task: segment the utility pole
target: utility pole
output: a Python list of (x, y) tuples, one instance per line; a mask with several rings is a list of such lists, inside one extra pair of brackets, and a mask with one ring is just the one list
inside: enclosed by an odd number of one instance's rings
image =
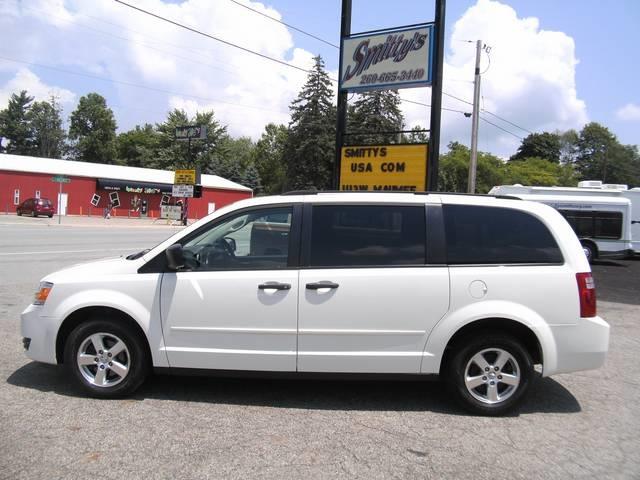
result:
[(479, 122), (479, 109), (480, 87), (481, 78), (480, 73), (480, 64), (482, 45), (482, 41), (477, 39), (476, 48), (476, 58), (474, 84), (474, 93), (472, 117), (471, 153), (468, 181), (468, 193), (475, 193), (476, 181), (477, 157), (477, 146)]

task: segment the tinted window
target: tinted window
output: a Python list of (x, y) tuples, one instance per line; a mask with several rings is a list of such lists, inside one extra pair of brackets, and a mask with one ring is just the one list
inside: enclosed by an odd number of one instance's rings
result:
[(216, 223), (183, 245), (186, 256), (195, 261), (187, 262), (196, 270), (234, 270), (286, 268), (288, 263), (289, 243), (292, 213), (292, 207), (279, 207), (248, 211)]
[(579, 237), (587, 237), (607, 239), (620, 239), (622, 235), (622, 224), (623, 216), (621, 212), (586, 211), (566, 210), (560, 210)]
[(561, 263), (563, 259), (557, 244), (546, 226), (539, 220), (528, 213), (513, 209), (477, 206), (445, 205), (444, 209), (448, 264), (498, 264), (521, 263)]
[(400, 265), (419, 265), (425, 263), (425, 209), (421, 206), (361, 206), (328, 205), (313, 207), (310, 258), (310, 266), (377, 266)]

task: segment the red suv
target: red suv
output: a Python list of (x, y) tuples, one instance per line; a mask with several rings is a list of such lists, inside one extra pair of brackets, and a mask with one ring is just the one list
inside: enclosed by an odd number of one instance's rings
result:
[(45, 215), (51, 218), (54, 214), (54, 208), (52, 202), (48, 199), (41, 198), (39, 199), (33, 198), (29, 198), (23, 202), (17, 207), (16, 212), (18, 216), (25, 215), (30, 215), (34, 217), (41, 215)]

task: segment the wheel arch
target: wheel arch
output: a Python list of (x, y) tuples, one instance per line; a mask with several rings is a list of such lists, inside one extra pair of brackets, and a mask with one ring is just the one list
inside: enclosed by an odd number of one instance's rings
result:
[(443, 352), (439, 372), (441, 374), (450, 360), (458, 345), (462, 344), (468, 338), (479, 333), (485, 333), (489, 331), (494, 331), (507, 334), (522, 342), (523, 346), (531, 356), (534, 364), (544, 364), (544, 355), (542, 345), (537, 335), (531, 328), (524, 324), (515, 320), (506, 318), (496, 317), (479, 319), (466, 324), (455, 331), (448, 341)]
[(143, 329), (137, 321), (127, 313), (112, 307), (104, 306), (90, 306), (78, 309), (68, 315), (59, 327), (56, 339), (56, 360), (58, 364), (64, 364), (64, 349), (67, 339), (72, 331), (79, 325), (91, 319), (100, 318), (119, 322), (128, 326), (142, 343), (144, 349), (149, 362), (151, 362), (152, 357), (148, 338)]

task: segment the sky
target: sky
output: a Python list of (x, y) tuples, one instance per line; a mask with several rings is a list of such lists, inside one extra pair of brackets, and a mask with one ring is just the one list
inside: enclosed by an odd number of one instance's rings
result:
[[(248, 0), (129, 0), (125, 1), (216, 37), (278, 59), (299, 69), (270, 61), (155, 19), (111, 0), (0, 0), (0, 108), (5, 108), (10, 95), (23, 89), (41, 101), (55, 94), (68, 116), (82, 95), (95, 91), (104, 96), (115, 114), (119, 132), (140, 124), (162, 122), (171, 108), (183, 108), (189, 113), (212, 109), (231, 135), (259, 138), (268, 122), (289, 123), (289, 106), (303, 84), (314, 55), (321, 54), (331, 77), (338, 78), (338, 48), (340, 33), (340, 0), (307, 1), (277, 0), (261, 3)], [(442, 116), (441, 141), (443, 150), (450, 141), (470, 144), (471, 122), (462, 112), (471, 112), (476, 39), (488, 46), (482, 55), (481, 119), (478, 148), (506, 158), (515, 152), (523, 137), (532, 132), (578, 129), (591, 120), (604, 124), (625, 144), (640, 145), (640, 92), (637, 88), (640, 58), (635, 42), (636, 26), (640, 20), (640, 0), (561, 0), (447, 0), (443, 108)], [(434, 0), (353, 0), (351, 33), (434, 21)], [(408, 126), (429, 126), (429, 108), (405, 102), (401, 105)], [(430, 88), (401, 89), (402, 98), (430, 104)], [(243, 4), (324, 40), (318, 40), (252, 12), (238, 4)]]

